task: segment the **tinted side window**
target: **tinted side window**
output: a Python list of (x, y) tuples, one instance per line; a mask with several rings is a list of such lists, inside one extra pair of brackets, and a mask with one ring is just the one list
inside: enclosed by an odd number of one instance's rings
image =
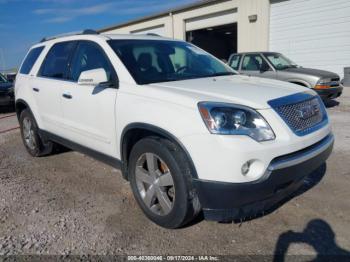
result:
[(67, 79), (67, 71), (69, 59), (72, 52), (76, 45), (76, 41), (71, 41), (69, 42), (64, 42), (55, 44), (50, 50), (47, 55), (44, 61), (40, 71), (39, 76), (49, 77), (53, 78), (62, 79)]
[(100, 47), (95, 43), (87, 41), (83, 41), (79, 43), (79, 44), (74, 56), (71, 67), (70, 79), (77, 82), (80, 76), (81, 72), (95, 69), (102, 68), (106, 71), (108, 80), (111, 80), (112, 69), (110, 63)]
[(235, 55), (231, 57), (230, 66), (232, 68), (236, 70), (239, 70), (239, 65), (241, 60), (241, 56), (239, 55)]
[(262, 68), (269, 68), (269, 66), (265, 60), (259, 55), (246, 55), (243, 60), (242, 69), (242, 70), (253, 71), (258, 71)]
[(0, 83), (6, 83), (7, 81), (7, 80), (0, 72)]
[(29, 74), (29, 73), (31, 70), (37, 59), (41, 53), (44, 48), (44, 46), (40, 46), (42, 47), (33, 48), (32, 51), (31, 49), (24, 61), (20, 70), (20, 73), (23, 74)]

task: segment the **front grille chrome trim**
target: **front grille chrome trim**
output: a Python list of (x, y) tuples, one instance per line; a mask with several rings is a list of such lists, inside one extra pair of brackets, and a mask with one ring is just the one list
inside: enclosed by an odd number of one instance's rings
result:
[(334, 135), (331, 133), (317, 143), (303, 150), (284, 156), (280, 157), (273, 161), (271, 163), (268, 168), (269, 171), (272, 171), (285, 168), (299, 164), (308, 160), (320, 154), (331, 146), (334, 142)]
[[(318, 95), (313, 95), (309, 93), (298, 93), (296, 94), (268, 101), (268, 103), (274, 110), (284, 121), (288, 126), (295, 134), (299, 136), (303, 136), (312, 133), (328, 124), (328, 118), (326, 110), (324, 105), (322, 101)], [(315, 110), (310, 117), (305, 117), (300, 116), (300, 112), (306, 108)]]

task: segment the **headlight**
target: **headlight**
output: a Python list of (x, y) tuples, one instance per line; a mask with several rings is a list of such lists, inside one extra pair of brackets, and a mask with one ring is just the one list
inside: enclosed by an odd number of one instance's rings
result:
[(339, 85), (339, 81), (332, 81), (332, 79), (330, 78), (327, 78), (319, 80), (315, 87), (313, 88), (318, 89), (327, 89), (333, 86), (337, 86)]
[(266, 141), (275, 139), (275, 135), (271, 128), (265, 120), (259, 113), (252, 109), (244, 106), (223, 103), (207, 102), (199, 102), (198, 106), (201, 116), (211, 134), (232, 135), (246, 135), (260, 142), (262, 141)]
[(322, 79), (319, 81), (318, 82), (319, 86), (320, 85), (328, 84), (333, 80), (329, 78), (325, 78), (323, 79)]

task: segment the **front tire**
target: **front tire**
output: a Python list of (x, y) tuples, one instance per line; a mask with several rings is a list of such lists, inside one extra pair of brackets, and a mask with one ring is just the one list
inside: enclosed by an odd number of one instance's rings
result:
[(36, 157), (47, 155), (51, 153), (53, 149), (53, 143), (50, 141), (45, 141), (41, 138), (39, 134), (39, 130), (35, 120), (33, 116), (29, 110), (26, 109), (22, 111), (19, 121), (22, 139), (24, 145), (27, 151), (31, 156)]
[(150, 220), (159, 225), (166, 228), (178, 228), (193, 220), (200, 210), (199, 202), (191, 183), (191, 174), (187, 157), (176, 145), (168, 140), (155, 137), (151, 137), (143, 139), (136, 143), (131, 152), (129, 160), (129, 177), (132, 189), (136, 200), (145, 214)]

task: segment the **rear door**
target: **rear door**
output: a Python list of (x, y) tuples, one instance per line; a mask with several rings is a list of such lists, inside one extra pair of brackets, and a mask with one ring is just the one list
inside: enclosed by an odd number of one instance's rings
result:
[[(103, 49), (97, 43), (90, 41), (80, 41), (73, 56), (69, 72), (70, 85), (66, 85), (61, 87), (60, 91), (64, 121), (65, 137), (70, 140), (89, 148), (111, 156), (115, 151), (114, 144), (116, 132), (115, 127), (115, 106), (117, 94), (117, 79), (115, 71)], [(80, 74), (84, 71), (90, 70), (102, 68), (106, 71), (109, 81), (109, 85), (97, 86), (78, 85), (78, 81)]]
[(244, 55), (241, 67), (240, 73), (245, 74), (251, 76), (255, 76), (267, 78), (276, 78), (277, 76), (275, 70), (272, 68), (270, 66), (263, 57), (259, 54), (247, 54), (245, 55)]
[(40, 113), (43, 126), (41, 128), (57, 135), (64, 135), (64, 130), (62, 126), (64, 123), (61, 105), (61, 88), (66, 85), (70, 84), (67, 76), (69, 59), (77, 43), (76, 41), (69, 41), (67, 42), (61, 42), (53, 45), (48, 52), (40, 68), (37, 76), (31, 82), (31, 91), (33, 92), (37, 107), (37, 109)]

